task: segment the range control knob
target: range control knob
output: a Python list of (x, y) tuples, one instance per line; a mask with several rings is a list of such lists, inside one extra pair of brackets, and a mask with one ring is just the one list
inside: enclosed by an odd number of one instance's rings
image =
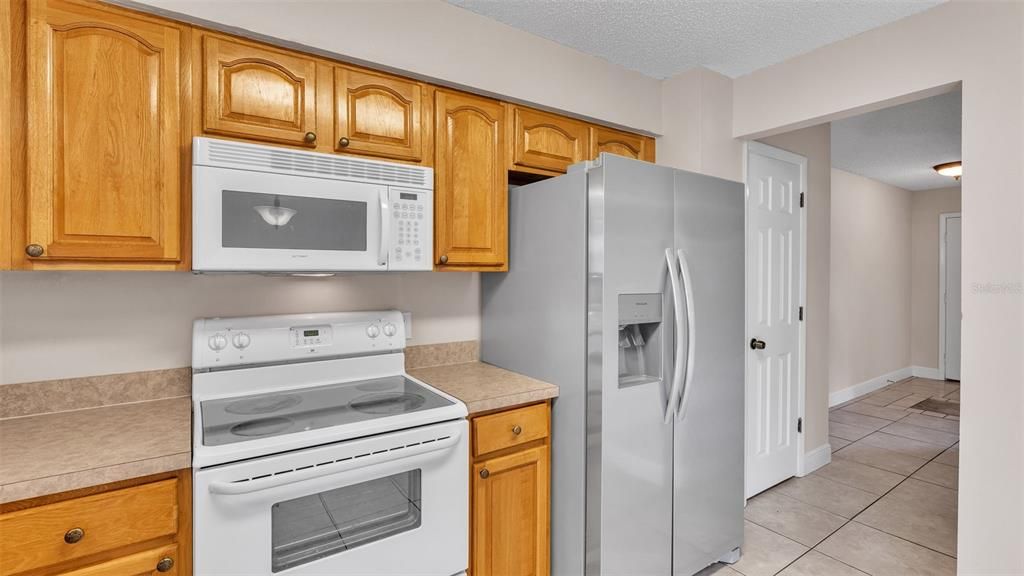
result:
[(396, 326), (392, 323), (389, 322), (384, 325), (383, 330), (384, 335), (388, 337), (393, 337), (396, 333)]
[(228, 343), (227, 338), (222, 334), (218, 333), (213, 335), (209, 338), (208, 344), (211, 349), (215, 351), (219, 351), (224, 349)]
[(251, 338), (248, 334), (243, 332), (239, 332), (234, 335), (232, 339), (232, 343), (236, 348), (243, 349), (249, 346), (251, 342)]
[(376, 324), (372, 324), (367, 327), (366, 332), (367, 336), (372, 339), (378, 337), (380, 333), (380, 327)]

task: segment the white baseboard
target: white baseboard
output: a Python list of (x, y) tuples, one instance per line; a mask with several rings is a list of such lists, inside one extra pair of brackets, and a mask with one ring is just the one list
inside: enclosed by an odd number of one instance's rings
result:
[(889, 381), (898, 381), (915, 375), (912, 367), (909, 366), (865, 381), (835, 392), (830, 393), (829, 398), (829, 406), (832, 407), (844, 403), (882, 388), (887, 385)]
[(917, 366), (912, 366), (912, 375), (915, 377), (925, 378), (939, 380), (944, 380), (944, 373), (938, 368), (933, 368)]
[(827, 443), (804, 454), (801, 468), (798, 472), (798, 476), (804, 476), (813, 472), (819, 468), (828, 464), (831, 460), (831, 445)]

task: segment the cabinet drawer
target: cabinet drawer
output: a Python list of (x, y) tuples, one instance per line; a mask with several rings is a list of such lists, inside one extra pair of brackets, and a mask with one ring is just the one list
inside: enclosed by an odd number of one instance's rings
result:
[(474, 457), (545, 438), (549, 435), (549, 409), (547, 404), (538, 404), (475, 418), (473, 421)]
[(180, 573), (178, 569), (179, 565), (178, 545), (170, 545), (117, 558), (110, 561), (92, 565), (84, 568), (74, 569), (68, 572), (61, 572), (58, 576), (175, 576)]
[(177, 479), (171, 479), (153, 483), (55, 503), (10, 513), (0, 516), (0, 575), (4, 576), (80, 558), (161, 537), (175, 534), (178, 520), (177, 497)]

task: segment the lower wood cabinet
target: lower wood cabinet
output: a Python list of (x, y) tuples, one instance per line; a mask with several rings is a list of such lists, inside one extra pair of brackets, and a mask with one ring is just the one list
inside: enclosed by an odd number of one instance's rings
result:
[(77, 576), (130, 576), (154, 574), (191, 575), (191, 470), (182, 471), (0, 505), (0, 576), (72, 575)]
[(471, 546), (470, 575), (475, 576), (548, 576), (550, 564), (550, 405), (544, 403), (476, 417), (472, 420), (473, 452), (475, 456), (471, 468)]

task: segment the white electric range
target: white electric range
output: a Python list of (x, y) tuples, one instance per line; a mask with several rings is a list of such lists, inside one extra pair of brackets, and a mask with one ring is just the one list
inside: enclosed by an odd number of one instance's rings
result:
[(466, 407), (456, 399), (406, 375), (404, 367), (405, 326), (400, 311), (382, 311), (196, 320), (193, 333), (193, 453), (194, 563), (196, 576), (329, 575), (390, 576), (452, 576), (468, 568), (468, 428)]

